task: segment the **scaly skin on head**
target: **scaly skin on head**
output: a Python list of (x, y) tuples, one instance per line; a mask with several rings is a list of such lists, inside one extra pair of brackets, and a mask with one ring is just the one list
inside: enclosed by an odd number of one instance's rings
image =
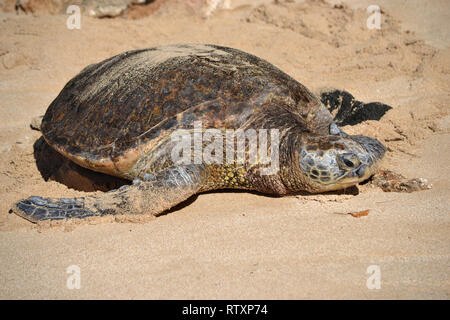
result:
[(348, 135), (340, 130), (334, 130), (336, 125), (332, 124), (330, 132), (335, 134), (323, 136), (301, 133), (294, 130), (288, 134), (285, 141), (280, 144), (284, 150), (280, 150), (280, 154), (286, 155), (281, 166), (281, 178), (289, 193), (306, 190), (312, 193), (316, 193), (342, 189), (355, 185), (367, 179), (377, 171), (386, 149), (378, 140), (360, 135)]

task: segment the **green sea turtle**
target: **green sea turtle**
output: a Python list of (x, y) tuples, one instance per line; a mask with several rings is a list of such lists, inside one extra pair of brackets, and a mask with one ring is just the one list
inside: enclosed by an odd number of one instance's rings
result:
[[(386, 148), (375, 139), (359, 135), (348, 135), (340, 129), (319, 99), (304, 86), (271, 64), (253, 55), (231, 48), (213, 45), (193, 44), (181, 44), (126, 52), (85, 68), (68, 83), (48, 108), (41, 124), (41, 131), (46, 142), (61, 154), (84, 168), (133, 181), (116, 190), (73, 199), (33, 197), (16, 202), (12, 211), (33, 222), (50, 219), (80, 218), (110, 214), (160, 214), (199, 192), (228, 188), (251, 190), (274, 195), (286, 195), (303, 191), (316, 193), (347, 188), (367, 179), (376, 172)], [(270, 140), (262, 149), (277, 146), (277, 170), (269, 174), (262, 172), (267, 165), (261, 161), (248, 161), (256, 150), (245, 146), (244, 161), (237, 157), (218, 162), (201, 160), (181, 163), (174, 160), (174, 150), (179, 142), (172, 138), (177, 129), (183, 129), (184, 134), (194, 136), (213, 129), (214, 139), (201, 139), (201, 151), (221, 136), (228, 142), (227, 131), (242, 132), (275, 130), (278, 140)], [(195, 147), (189, 159), (199, 159)], [(239, 143), (232, 136), (233, 148)], [(210, 153), (225, 152), (225, 147)], [(194, 126), (201, 122), (201, 131)]]

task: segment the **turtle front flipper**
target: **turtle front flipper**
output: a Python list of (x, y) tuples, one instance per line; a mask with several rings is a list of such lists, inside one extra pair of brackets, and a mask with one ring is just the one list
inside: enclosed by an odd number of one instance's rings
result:
[(92, 211), (85, 207), (85, 198), (63, 198), (55, 199), (33, 196), (26, 199), (21, 200), (15, 204), (13, 208), (10, 211), (34, 223), (44, 220), (59, 220), (71, 218), (82, 218), (97, 215), (96, 212)]
[(156, 216), (178, 204), (200, 191), (204, 177), (203, 165), (187, 165), (170, 167), (153, 175), (145, 174), (145, 180), (135, 180), (133, 185), (125, 185), (118, 189), (84, 198), (45, 198), (33, 196), (17, 202), (10, 211), (34, 223), (45, 220), (60, 220), (74, 218), (83, 218), (91, 216), (101, 216), (109, 214), (152, 214)]
[(340, 126), (353, 125), (369, 120), (380, 120), (385, 114), (388, 111), (393, 108), (388, 105), (378, 102), (374, 102), (366, 103), (356, 100), (353, 95), (346, 91), (335, 89), (323, 89), (318, 94), (322, 102), (327, 108), (329, 112), (333, 115), (335, 123)]

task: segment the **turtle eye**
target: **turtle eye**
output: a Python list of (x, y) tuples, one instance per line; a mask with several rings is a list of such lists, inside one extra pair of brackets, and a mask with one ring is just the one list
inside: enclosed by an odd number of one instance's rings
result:
[(337, 161), (341, 169), (352, 169), (356, 168), (360, 164), (360, 160), (359, 159), (355, 154), (351, 153), (345, 153), (337, 156)]
[(351, 168), (355, 167), (354, 166), (354, 163), (350, 160), (346, 159), (343, 159), (344, 164), (348, 167)]

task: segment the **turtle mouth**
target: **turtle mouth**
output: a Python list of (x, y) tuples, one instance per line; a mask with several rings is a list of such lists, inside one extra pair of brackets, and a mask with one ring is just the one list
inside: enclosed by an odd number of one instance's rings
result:
[[(340, 175), (336, 176), (328, 181), (320, 181), (317, 187), (321, 192), (328, 191), (332, 191), (336, 190), (345, 189), (356, 185), (362, 181), (366, 180), (375, 172), (365, 165), (361, 165), (360, 167), (354, 170), (350, 171), (343, 171), (345, 170), (340, 171)], [(314, 192), (318, 192), (316, 189)]]
[(341, 184), (352, 183), (354, 184), (367, 179), (372, 175), (374, 170), (372, 170), (369, 166), (365, 164), (361, 164), (361, 165), (353, 170), (349, 171), (346, 171), (336, 179), (336, 182), (338, 182)]
[(348, 188), (368, 179), (376, 172), (378, 167), (377, 163), (372, 163), (371, 165), (361, 164), (357, 167), (351, 170), (340, 170), (338, 175), (336, 175), (332, 178), (327, 181), (320, 180), (320, 189), (323, 191), (330, 191)]

